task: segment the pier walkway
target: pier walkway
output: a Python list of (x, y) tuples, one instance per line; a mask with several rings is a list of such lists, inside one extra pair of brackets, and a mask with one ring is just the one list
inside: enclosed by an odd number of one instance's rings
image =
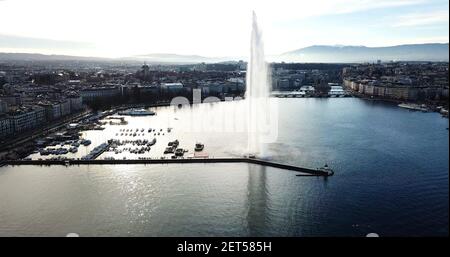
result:
[(294, 171), (314, 176), (332, 176), (334, 172), (321, 169), (315, 169), (283, 164), (271, 161), (254, 158), (239, 157), (235, 158), (227, 158), (195, 158), (173, 159), (142, 159), (108, 160), (8, 160), (3, 162), (3, 164), (10, 165), (101, 165), (110, 164), (114, 165), (127, 164), (180, 164), (203, 163), (248, 163)]

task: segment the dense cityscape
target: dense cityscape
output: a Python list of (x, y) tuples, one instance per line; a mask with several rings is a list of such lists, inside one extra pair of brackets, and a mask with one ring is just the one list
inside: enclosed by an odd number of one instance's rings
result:
[[(87, 111), (105, 110), (114, 106), (140, 104), (149, 105), (166, 105), (176, 96), (182, 96), (192, 101), (192, 89), (200, 89), (202, 98), (213, 96), (223, 100), (228, 97), (245, 97), (245, 80), (246, 62), (240, 61), (232, 63), (179, 65), (161, 65), (105, 63), (35, 63), (28, 64), (4, 63), (0, 64), (0, 137), (2, 141), (63, 119)], [(330, 97), (355, 96), (425, 104), (434, 110), (438, 109), (443, 115), (448, 115), (448, 63), (380, 63), (371, 64), (316, 64), (276, 63), (272, 64), (272, 95), (279, 97)]]

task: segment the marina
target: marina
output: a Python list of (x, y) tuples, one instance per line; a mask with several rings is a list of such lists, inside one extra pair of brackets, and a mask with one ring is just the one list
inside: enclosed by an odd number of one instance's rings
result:
[[(118, 109), (93, 114), (76, 123), (72, 123), (53, 133), (35, 140), (33, 148), (29, 147), (29, 154), (21, 158), (25, 160), (53, 160), (60, 161), (106, 159), (106, 160), (161, 159), (196, 158), (207, 158), (216, 156), (235, 157), (237, 153), (230, 154), (216, 151), (216, 146), (205, 147), (205, 143), (201, 143), (196, 139), (189, 137), (181, 142), (177, 138), (186, 138), (186, 133), (192, 133), (175, 124), (185, 122), (177, 117), (173, 117), (172, 107), (161, 107), (144, 110), (155, 115), (158, 109), (161, 115), (118, 116), (122, 111)], [(137, 108), (131, 108), (123, 110), (142, 110)], [(210, 149), (212, 152), (204, 151)]]

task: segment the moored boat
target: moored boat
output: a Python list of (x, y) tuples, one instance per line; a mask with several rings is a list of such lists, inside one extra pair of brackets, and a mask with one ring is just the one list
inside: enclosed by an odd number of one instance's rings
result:
[(426, 105), (422, 104), (422, 105), (410, 103), (400, 103), (402, 104), (398, 104), (398, 108), (399, 107), (411, 110), (426, 112), (429, 112), (429, 110)]
[(201, 151), (204, 149), (204, 144), (200, 143), (196, 143), (195, 146), (195, 151), (198, 151), (196, 152)]
[(183, 156), (185, 151), (181, 148), (177, 148), (175, 151), (175, 156)]
[(85, 146), (87, 146), (91, 144), (91, 141), (89, 140), (82, 140), (81, 143), (82, 144)]

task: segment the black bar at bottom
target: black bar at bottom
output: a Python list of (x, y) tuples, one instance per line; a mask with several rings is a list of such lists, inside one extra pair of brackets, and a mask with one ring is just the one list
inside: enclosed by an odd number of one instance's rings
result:
[[(84, 237), (70, 238), (14, 238), (10, 239), (2, 238), (0, 241), (5, 251), (10, 246), (16, 254), (29, 249), (34, 255), (39, 252), (63, 254), (69, 253), (73, 256), (91, 256), (98, 253), (103, 255), (107, 252), (112, 252), (116, 255), (131, 256), (311, 256), (329, 254), (334, 256), (339, 253), (344, 253), (359, 256), (377, 256), (373, 254), (383, 256), (399, 253), (403, 257), (408, 253), (415, 253), (422, 250), (428, 252), (431, 248), (433, 252), (442, 251), (448, 252), (447, 242), (448, 238), (357, 238), (325, 238), (317, 237), (313, 238), (249, 237), (221, 237), (217, 238), (209, 237), (189, 237), (183, 238), (177, 237), (125, 238), (88, 238)], [(255, 243), (253, 248), (247, 247), (251, 242)], [(20, 247), (14, 246), (16, 242)], [(25, 243), (27, 247), (23, 248)]]

